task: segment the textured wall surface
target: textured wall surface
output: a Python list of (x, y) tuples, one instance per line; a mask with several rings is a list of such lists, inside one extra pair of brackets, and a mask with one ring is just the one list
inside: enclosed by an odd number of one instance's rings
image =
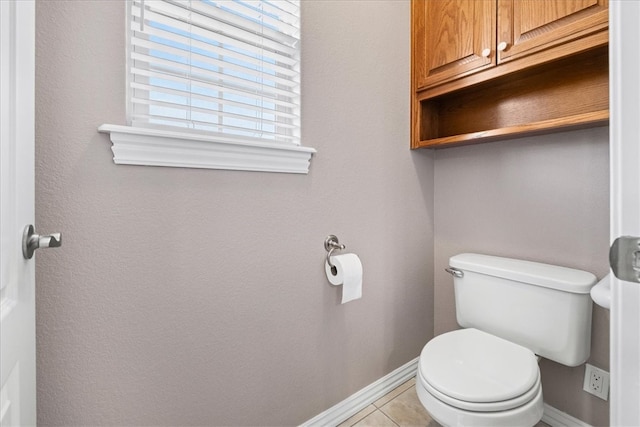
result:
[[(436, 151), (435, 164), (435, 335), (457, 328), (452, 279), (444, 270), (450, 256), (464, 252), (475, 252), (543, 262), (586, 270), (600, 278), (608, 272), (609, 218), (609, 193), (608, 128), (596, 128), (537, 137)], [(584, 366), (569, 368), (548, 360), (541, 360), (544, 401), (594, 426), (608, 425), (609, 404), (582, 391)], [(609, 312), (594, 305), (590, 364), (609, 370)]]
[[(305, 421), (417, 356), (429, 337), (456, 328), (451, 278), (442, 271), (449, 256), (467, 250), (541, 261), (585, 269), (600, 277), (607, 271), (608, 229), (608, 149), (606, 128), (436, 151), (409, 152), (409, 2), (393, 1), (303, 1), (303, 144), (317, 148), (308, 176), (113, 165), (108, 137), (95, 131), (101, 123), (125, 124), (125, 13), (123, 1), (41, 1), (37, 3), (36, 172), (36, 224), (39, 230), (63, 232), (64, 248), (37, 255), (38, 414), (40, 425), (291, 425)], [(545, 401), (593, 425), (607, 425), (608, 404), (581, 391), (583, 367), (573, 369), (542, 361)], [(359, 301), (340, 306), (340, 289), (329, 286), (323, 272), (324, 238), (332, 232), (363, 260), (365, 297)], [(608, 316), (595, 308), (591, 363), (608, 370)]]
[[(303, 2), (303, 144), (317, 149), (308, 176), (113, 165), (108, 137), (95, 131), (102, 123), (125, 124), (125, 3), (121, 1), (41, 1), (37, 3), (37, 40), (36, 219), (38, 229), (63, 232), (64, 248), (37, 255), (38, 416), (40, 425), (293, 425), (305, 421), (415, 357), (433, 333), (433, 152), (409, 152), (409, 3), (405, 1), (335, 1)], [(340, 306), (340, 289), (329, 285), (324, 274), (324, 238), (333, 232), (364, 264), (363, 299)]]

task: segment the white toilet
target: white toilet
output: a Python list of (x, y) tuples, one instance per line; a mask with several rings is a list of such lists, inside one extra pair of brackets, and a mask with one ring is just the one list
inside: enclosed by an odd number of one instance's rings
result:
[(422, 404), (435, 420), (444, 426), (530, 427), (539, 422), (543, 414), (542, 388), (538, 364), (538, 356), (569, 366), (578, 366), (588, 359), (590, 352), (592, 301), (589, 293), (596, 280), (594, 274), (573, 269), (519, 260), (476, 254), (460, 254), (451, 258), (449, 271), (454, 277), (457, 322), (464, 328), (437, 336), (427, 343), (421, 353), (416, 381), (417, 394)]

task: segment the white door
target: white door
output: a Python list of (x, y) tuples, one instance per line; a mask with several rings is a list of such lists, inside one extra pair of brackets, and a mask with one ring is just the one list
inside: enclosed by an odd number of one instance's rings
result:
[[(611, 94), (610, 105), (611, 119), (610, 123), (611, 203), (611, 240), (621, 236), (640, 236), (640, 24), (640, 2), (615, 0), (610, 3), (610, 82)], [(623, 281), (612, 278), (611, 324), (611, 426), (640, 426), (640, 284)]]
[(32, 1), (0, 0), (0, 235), (0, 329), (0, 426), (36, 425), (35, 332), (35, 291), (34, 260), (25, 260), (22, 254), (22, 235), (25, 225), (34, 223), (34, 74), (35, 6)]

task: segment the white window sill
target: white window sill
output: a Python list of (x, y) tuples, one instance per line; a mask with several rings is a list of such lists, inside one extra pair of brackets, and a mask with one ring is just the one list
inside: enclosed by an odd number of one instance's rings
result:
[(216, 141), (203, 135), (118, 125), (104, 124), (97, 129), (102, 133), (109, 133), (112, 142), (113, 160), (117, 164), (218, 169), (308, 174), (311, 157), (316, 150), (309, 147), (283, 145), (279, 144), (227, 142)]

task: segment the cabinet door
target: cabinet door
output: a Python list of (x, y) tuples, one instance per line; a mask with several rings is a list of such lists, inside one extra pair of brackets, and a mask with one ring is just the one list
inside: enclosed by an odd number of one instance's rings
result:
[(415, 85), (418, 90), (470, 74), (495, 65), (496, 0), (413, 0), (413, 15), (412, 24)]
[[(504, 62), (574, 41), (608, 28), (608, 0), (498, 0), (498, 63)], [(499, 49), (504, 46), (504, 50)]]

